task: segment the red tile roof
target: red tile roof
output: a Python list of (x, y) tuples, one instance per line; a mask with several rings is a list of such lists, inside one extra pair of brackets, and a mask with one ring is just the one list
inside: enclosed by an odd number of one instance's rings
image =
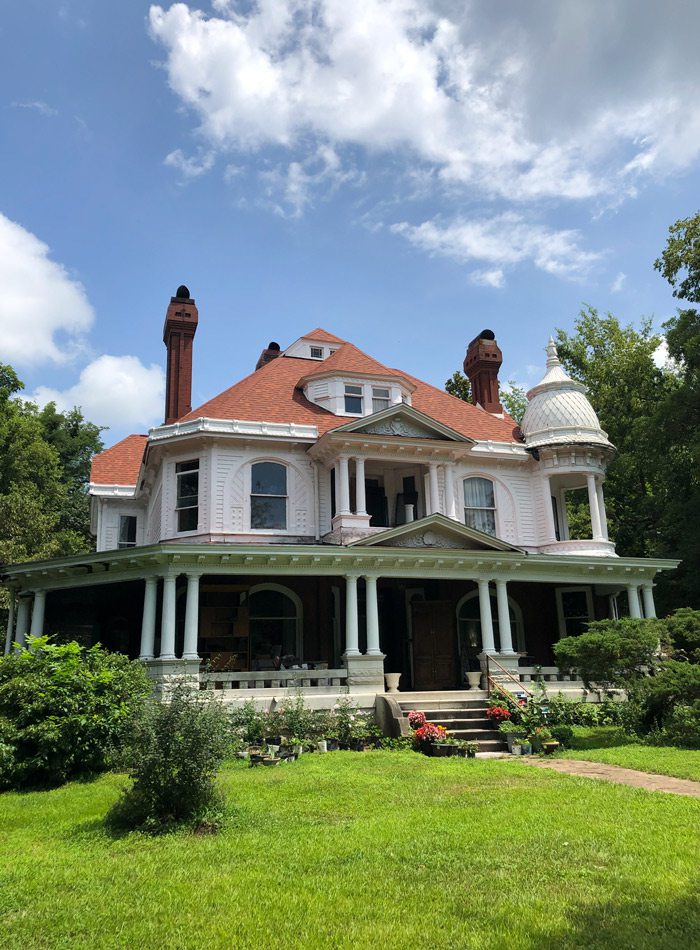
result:
[(309, 333), (304, 334), (300, 339), (310, 339), (316, 341), (341, 344), (347, 342), (341, 339), (325, 330), (321, 328), (317, 328)]
[(410, 385), (408, 379), (397, 370), (393, 370), (380, 363), (350, 343), (345, 343), (329, 357), (325, 360), (317, 364), (308, 373), (304, 374), (300, 382), (317, 377), (339, 373), (357, 374), (366, 376), (401, 377)]
[(144, 435), (129, 435), (118, 443), (93, 457), (92, 461), (90, 481), (96, 484), (123, 485), (135, 485), (136, 483), (148, 437)]

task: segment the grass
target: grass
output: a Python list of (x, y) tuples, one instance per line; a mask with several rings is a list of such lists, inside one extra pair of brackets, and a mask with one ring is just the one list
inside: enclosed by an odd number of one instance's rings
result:
[(614, 748), (594, 749), (579, 751), (566, 751), (563, 757), (567, 758), (605, 763), (673, 777), (700, 781), (700, 750), (687, 750), (670, 747), (659, 747), (637, 744), (633, 744)]
[(113, 839), (104, 830), (103, 818), (126, 779), (113, 775), (49, 792), (0, 795), (0, 940), (3, 950), (45, 948), (263, 948), (412, 948), (508, 948), (512, 950), (551, 948), (674, 948), (700, 945), (699, 879), (697, 858), (700, 801), (571, 777), (505, 760), (430, 759), (408, 752), (306, 754), (298, 763), (250, 770), (241, 762), (228, 765), (221, 776), (232, 806), (227, 828), (219, 836), (171, 835), (153, 839), (136, 834)]

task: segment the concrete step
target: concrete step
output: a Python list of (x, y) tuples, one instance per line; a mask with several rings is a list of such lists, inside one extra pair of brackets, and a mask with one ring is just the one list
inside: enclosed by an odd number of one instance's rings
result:
[(459, 739), (463, 739), (473, 741), (477, 741), (480, 745), (485, 742), (492, 742), (496, 743), (500, 746), (507, 748), (507, 743), (499, 732), (491, 730), (479, 729), (461, 729), (457, 728), (448, 730), (450, 736)]
[(408, 702), (401, 701), (399, 704), (400, 708), (406, 713), (412, 710), (418, 710), (426, 713), (439, 712), (454, 710), (484, 709), (487, 704), (485, 699), (481, 698), (476, 699), (431, 701), (418, 702), (420, 701)]
[(443, 718), (431, 721), (432, 724), (441, 726), (451, 732), (455, 729), (461, 729), (495, 731), (497, 732), (492, 721), (484, 717), (473, 719), (454, 717), (449, 718)]
[(489, 698), (486, 690), (459, 690), (425, 691), (402, 691), (394, 696), (397, 702), (402, 705), (406, 703), (411, 704), (410, 708), (414, 708), (432, 703), (441, 702), (451, 704), (465, 700), (472, 700), (479, 699), (485, 701)]
[(428, 721), (441, 722), (448, 719), (459, 719), (466, 720), (485, 719), (485, 706), (483, 704), (478, 707), (472, 708), (459, 708), (440, 710), (423, 710), (425, 716)]

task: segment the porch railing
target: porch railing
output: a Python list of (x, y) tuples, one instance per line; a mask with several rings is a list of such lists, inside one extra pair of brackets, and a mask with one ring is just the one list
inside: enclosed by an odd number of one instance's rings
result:
[(309, 670), (299, 669), (241, 672), (209, 672), (200, 674), (200, 689), (210, 690), (221, 689), (243, 690), (269, 688), (283, 689), (343, 687), (347, 685), (347, 669), (319, 669)]
[[(518, 676), (498, 662), (493, 656), (486, 655), (486, 670), (487, 686), (490, 691), (497, 691), (503, 695), (512, 702), (517, 704), (518, 698), (503, 684), (502, 680), (504, 677), (510, 687), (511, 683), (519, 693), (526, 693), (530, 698), (533, 695), (531, 691), (525, 687)], [(499, 673), (499, 680), (491, 672), (492, 667), (496, 667)]]

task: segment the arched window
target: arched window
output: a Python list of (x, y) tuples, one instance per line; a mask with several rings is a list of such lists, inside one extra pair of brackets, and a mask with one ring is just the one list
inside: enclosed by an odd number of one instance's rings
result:
[(482, 477), (471, 477), (464, 480), (465, 525), (491, 535), (496, 536), (495, 502), (493, 481)]
[(282, 463), (266, 462), (253, 463), (251, 477), (251, 529), (276, 529), (287, 530), (287, 469)]
[[(457, 614), (459, 638), (459, 648), (463, 664), (466, 659), (473, 660), (482, 649), (481, 627), (479, 593), (474, 591), (461, 599), (457, 607)], [(511, 634), (514, 649), (518, 652), (525, 652), (524, 632), (522, 611), (513, 598), (508, 597)], [(501, 650), (496, 596), (493, 592), (490, 597), (493, 632), (496, 649)], [(470, 663), (463, 668), (478, 669), (478, 664)]]
[(251, 665), (253, 669), (266, 669), (279, 668), (279, 662), (285, 658), (290, 664), (292, 656), (300, 661), (301, 602), (293, 592), (279, 586), (270, 584), (251, 589), (249, 596), (249, 626)]

